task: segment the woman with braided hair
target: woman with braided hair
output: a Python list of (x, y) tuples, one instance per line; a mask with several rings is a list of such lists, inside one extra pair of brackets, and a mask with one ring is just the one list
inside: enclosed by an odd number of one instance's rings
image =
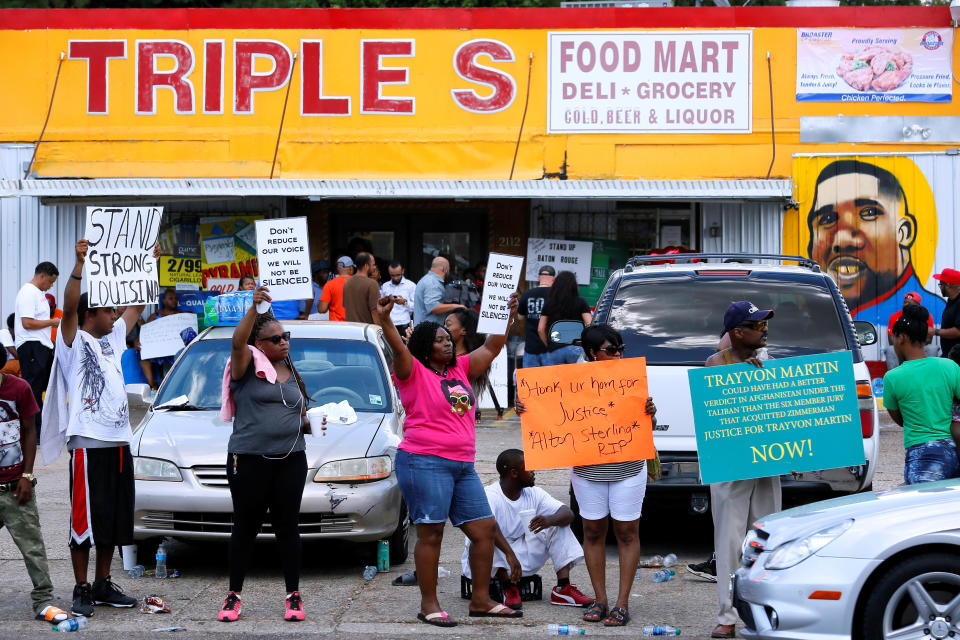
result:
[[(437, 597), (437, 573), (445, 522), (449, 519), (471, 542), (469, 560), (473, 576), (491, 576), (494, 544), (505, 553), (511, 568), (511, 580), (519, 580), (521, 567), (509, 545), (498, 530), (482, 484), (474, 467), (476, 455), (475, 413), (476, 397), (470, 383), (488, 368), (505, 343), (506, 334), (490, 335), (475, 349), (458, 357), (449, 331), (437, 323), (425, 321), (417, 325), (405, 345), (390, 317), (394, 302), (391, 296), (379, 300), (376, 310), (386, 339), (394, 354), (393, 374), (406, 415), (403, 441), (399, 444), (395, 462), (397, 478), (412, 521), (417, 526), (417, 541), (414, 554), (421, 601), (418, 619), (425, 623), (442, 627), (453, 627), (458, 623), (442, 610)], [(519, 618), (523, 614), (490, 599), (487, 580), (475, 579), (469, 610), (470, 617)], [(510, 321), (514, 319), (517, 307), (517, 296), (514, 292), (510, 302)]]
[(309, 397), (290, 357), (290, 333), (270, 314), (257, 314), (257, 305), (270, 300), (266, 288), (260, 287), (253, 293), (253, 303), (235, 329), (224, 378), (229, 380), (229, 395), (223, 399), (225, 406), (234, 408), (233, 431), (228, 444), (227, 477), (233, 504), (233, 521), (229, 549), (230, 586), (227, 596), (218, 617), (220, 621), (236, 621), (241, 611), (240, 596), (252, 546), (269, 509), (274, 532), (280, 551), (287, 593), (284, 620), (301, 622), (305, 617), (299, 587), (301, 548), (299, 525), (300, 505), (307, 472), (304, 433), (310, 433), (306, 412)]
[(920, 305), (907, 305), (892, 329), (892, 344), (901, 363), (899, 367), (887, 372), (884, 378), (884, 404), (892, 419), (904, 429), (905, 464), (904, 477), (906, 485), (960, 477), (960, 464), (955, 443), (951, 435), (952, 407), (955, 398), (960, 398), (960, 365), (948, 358), (928, 357), (925, 352), (929, 312)]

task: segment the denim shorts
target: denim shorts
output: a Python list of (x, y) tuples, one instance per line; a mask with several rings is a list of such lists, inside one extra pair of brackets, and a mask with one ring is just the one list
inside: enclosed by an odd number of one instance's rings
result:
[(914, 445), (908, 448), (905, 453), (904, 481), (908, 484), (913, 484), (950, 479), (960, 477), (960, 463), (955, 443), (952, 438), (944, 438)]
[(453, 525), (458, 527), (467, 522), (494, 517), (484, 489), (472, 462), (461, 462), (430, 455), (415, 454), (398, 449), (395, 461), (397, 478), (413, 524), (443, 523), (449, 518)]

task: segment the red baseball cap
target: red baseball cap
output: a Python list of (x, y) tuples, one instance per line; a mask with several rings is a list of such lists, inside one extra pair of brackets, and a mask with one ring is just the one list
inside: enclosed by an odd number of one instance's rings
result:
[(908, 292), (904, 297), (905, 301), (906, 299), (912, 300), (918, 304), (922, 304), (922, 299), (920, 295), (916, 292)]
[(946, 267), (941, 273), (934, 274), (934, 278), (944, 283), (951, 285), (960, 285), (960, 271)]

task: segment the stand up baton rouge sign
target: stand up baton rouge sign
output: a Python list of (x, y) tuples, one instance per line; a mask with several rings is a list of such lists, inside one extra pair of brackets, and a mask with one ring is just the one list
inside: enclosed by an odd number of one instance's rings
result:
[(748, 31), (703, 31), (587, 32), (553, 32), (548, 35), (548, 133), (751, 133), (752, 34)]
[(699, 456), (701, 479), (704, 484), (858, 465), (865, 462), (856, 388), (850, 351), (765, 361), (763, 367), (741, 364), (688, 370)]
[(94, 307), (109, 307), (150, 304), (157, 303), (159, 288), (157, 266), (153, 253), (158, 236), (163, 207), (87, 207), (87, 217), (84, 237), (89, 244), (85, 265), (89, 292), (89, 306)]

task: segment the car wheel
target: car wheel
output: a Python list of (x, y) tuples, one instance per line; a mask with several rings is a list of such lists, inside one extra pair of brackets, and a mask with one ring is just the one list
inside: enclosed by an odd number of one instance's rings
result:
[(409, 542), (410, 522), (407, 509), (404, 501), (401, 501), (400, 519), (397, 528), (389, 539), (389, 544), (390, 560), (391, 566), (402, 564), (406, 561), (409, 555)]
[(960, 635), (960, 556), (943, 553), (928, 553), (911, 558), (893, 567), (876, 584), (869, 596), (863, 614), (863, 637), (867, 640), (881, 640), (934, 638), (939, 639)]

